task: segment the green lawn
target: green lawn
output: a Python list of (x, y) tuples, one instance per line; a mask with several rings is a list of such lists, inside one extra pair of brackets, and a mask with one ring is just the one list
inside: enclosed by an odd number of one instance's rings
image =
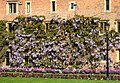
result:
[(111, 81), (99, 80), (87, 80), (73, 79), (50, 79), (36, 78), (18, 78), (4, 77), (0, 77), (0, 83), (120, 83), (120, 81), (113, 81), (109, 80)]

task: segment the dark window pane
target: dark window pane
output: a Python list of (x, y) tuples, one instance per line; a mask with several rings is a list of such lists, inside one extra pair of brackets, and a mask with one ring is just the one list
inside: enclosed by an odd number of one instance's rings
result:
[(101, 22), (100, 25), (100, 32), (102, 35), (103, 31), (103, 22)]
[(118, 32), (120, 32), (120, 22), (118, 22)]
[(48, 29), (49, 25), (50, 24), (46, 23), (46, 32), (48, 32)]
[(13, 4), (9, 3), (9, 13), (12, 13), (12, 5)]
[(16, 13), (16, 3), (9, 3), (9, 13)]
[(105, 22), (104, 25), (104, 31), (106, 31), (107, 22)]
[(71, 3), (71, 9), (74, 9), (74, 3)]
[(120, 60), (120, 49), (119, 51), (119, 62)]
[(106, 10), (109, 10), (110, 6), (109, 8), (110, 4), (109, 0), (106, 0)]
[(54, 13), (55, 9), (55, 1), (52, 1), (52, 10)]
[(14, 8), (14, 13), (16, 13), (16, 3), (13, 4)]
[(9, 30), (11, 33), (13, 29), (12, 30), (12, 25), (13, 24), (9, 23), (8, 22)]

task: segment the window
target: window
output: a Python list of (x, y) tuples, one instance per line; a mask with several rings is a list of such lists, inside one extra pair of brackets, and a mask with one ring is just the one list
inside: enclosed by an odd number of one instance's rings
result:
[(7, 0), (6, 5), (6, 15), (18, 15), (18, 1), (16, 0)]
[(46, 32), (49, 32), (50, 24), (50, 22), (48, 20), (45, 24)]
[(16, 7), (16, 3), (9, 3), (9, 13), (16, 13), (17, 8)]
[(120, 60), (120, 49), (119, 51), (119, 62)]
[(110, 8), (110, 4), (109, 0), (106, 0), (106, 9), (108, 12)]
[(52, 1), (52, 12), (55, 12), (55, 1)]
[(74, 3), (72, 3), (70, 5), (72, 10), (73, 8), (74, 10)]
[(31, 2), (30, 1), (26, 1), (26, 14), (30, 14), (31, 10)]
[(46, 22), (46, 32), (48, 32), (49, 26), (48, 22), (47, 24)]
[(71, 1), (70, 3), (69, 1), (69, 10), (73, 10), (74, 11), (77, 5), (76, 5), (75, 1)]
[(100, 24), (100, 34), (101, 34), (105, 33), (107, 24), (107, 21), (101, 21)]
[(111, 0), (104, 0), (105, 2), (104, 9), (105, 13), (106, 11), (110, 11), (111, 7)]
[(8, 23), (8, 27), (10, 32), (12, 32), (13, 31), (12, 24), (13, 23)]
[(27, 5), (27, 13), (30, 13), (30, 2), (28, 2)]
[(118, 31), (120, 34), (120, 22), (118, 22)]

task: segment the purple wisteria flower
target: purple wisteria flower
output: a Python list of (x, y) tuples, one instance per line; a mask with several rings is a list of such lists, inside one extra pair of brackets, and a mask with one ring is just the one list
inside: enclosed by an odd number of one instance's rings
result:
[(16, 19), (15, 18), (14, 23), (19, 23), (19, 21), (20, 20)]

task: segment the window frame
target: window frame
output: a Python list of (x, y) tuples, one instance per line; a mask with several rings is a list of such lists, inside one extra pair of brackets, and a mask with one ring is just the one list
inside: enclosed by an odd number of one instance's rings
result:
[[(99, 24), (100, 30), (102, 28), (102, 33), (101, 30), (99, 32), (100, 35), (104, 34), (106, 31), (106, 23), (110, 20), (101, 20), (99, 23)], [(101, 25), (102, 22), (102, 26)]]
[(106, 11), (109, 11), (110, 9), (110, 0), (106, 0)]
[[(25, 14), (31, 14), (31, 1), (25, 1)], [(29, 7), (29, 13), (28, 10), (28, 2), (30, 4)]]
[[(18, 15), (18, 2), (14, 1), (10, 1), (12, 2), (7, 2), (6, 5), (6, 15)], [(10, 12), (10, 3), (12, 5), (11, 8), (12, 8)], [(16, 8), (15, 9), (17, 10), (14, 10), (14, 8), (15, 6)]]
[(76, 3), (70, 3), (70, 9), (74, 9), (74, 4)]
[(111, 0), (109, 0), (109, 9), (107, 9), (108, 4), (107, 6), (107, 0), (104, 0), (104, 12), (111, 12)]
[[(51, 13), (56, 13), (57, 9), (57, 0), (51, 0), (50, 3)], [(54, 4), (56, 5), (54, 6), (55, 8), (54, 12), (53, 10), (53, 2), (56, 2)]]
[(57, 11), (55, 9), (55, 1), (52, 1), (52, 12), (53, 12)]
[[(16, 5), (18, 4), (14, 3), (9, 3), (9, 13), (14, 14), (15, 14), (17, 9), (15, 8), (17, 8)], [(11, 7), (10, 8), (10, 6), (11, 6)]]
[[(74, 3), (75, 4), (77, 3), (74, 1), (70, 1), (69, 4), (69, 11), (75, 11), (76, 7), (75, 9)], [(72, 8), (72, 6), (73, 6), (73, 7)]]
[(116, 19), (114, 20), (115, 30), (116, 32), (120, 33), (119, 31), (119, 27), (120, 19)]

